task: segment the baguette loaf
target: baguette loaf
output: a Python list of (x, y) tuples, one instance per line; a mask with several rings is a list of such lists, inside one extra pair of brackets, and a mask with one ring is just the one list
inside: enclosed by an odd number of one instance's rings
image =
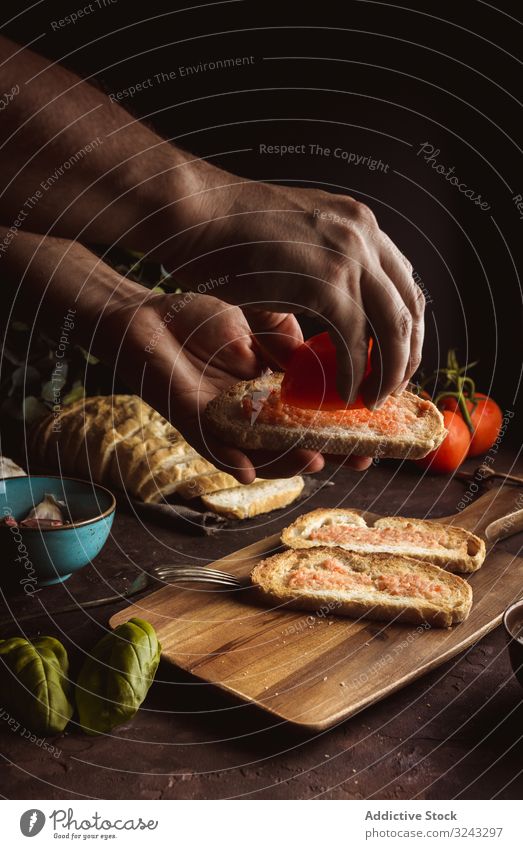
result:
[(304, 481), (301, 475), (286, 479), (258, 480), (248, 485), (237, 485), (236, 487), (204, 495), (201, 498), (203, 504), (214, 512), (230, 518), (244, 519), (285, 507), (292, 503), (302, 492), (304, 485)]
[(207, 422), (214, 433), (228, 443), (244, 449), (260, 449), (284, 451), (297, 447), (344, 455), (355, 453), (359, 455), (414, 459), (423, 457), (440, 445), (446, 435), (442, 415), (432, 402), (405, 391), (399, 396), (390, 396), (379, 410), (372, 412), (366, 409), (341, 410), (333, 412), (306, 410), (283, 404), (280, 397), (281, 374), (269, 374), (255, 380), (240, 382), (210, 401), (205, 412)]
[(259, 591), (263, 599), (272, 603), (283, 603), (286, 607), (316, 610), (326, 605), (334, 615), (418, 624), (424, 622), (437, 627), (447, 627), (465, 620), (470, 611), (472, 602), (472, 589), (466, 581), (433, 565), (400, 555), (377, 554), (363, 555), (334, 548), (316, 548), (312, 550), (288, 550), (260, 562), (254, 568), (251, 574), (251, 582)]
[[(268, 482), (274, 487), (270, 493), (255, 489), (252, 494), (247, 486), (244, 498), (237, 480), (197, 454), (173, 425), (137, 396), (114, 395), (83, 398), (38, 422), (31, 434), (30, 450), (31, 461), (73, 476), (81, 476), (127, 492), (135, 499), (147, 503), (161, 502), (171, 495), (192, 498), (220, 491), (216, 504), (216, 512), (236, 518), (243, 518), (285, 506), (293, 501), (301, 490), (297, 479)], [(234, 486), (236, 493), (230, 500), (224, 491)], [(214, 511), (214, 506), (210, 501), (207, 506)]]
[(290, 548), (302, 549), (320, 546), (335, 547), (362, 553), (402, 554), (432, 563), (453, 572), (472, 573), (481, 567), (486, 555), (485, 543), (481, 538), (462, 528), (422, 520), (397, 517), (387, 517), (378, 520), (370, 527), (356, 511), (337, 509), (318, 509), (301, 516), (291, 525), (282, 531), (282, 542)]

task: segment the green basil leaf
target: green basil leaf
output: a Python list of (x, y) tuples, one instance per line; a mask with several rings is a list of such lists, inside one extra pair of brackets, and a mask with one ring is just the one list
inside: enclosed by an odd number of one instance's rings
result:
[(80, 671), (75, 692), (80, 724), (88, 734), (106, 733), (130, 719), (135, 715), (145, 698), (154, 678), (159, 663), (161, 648), (154, 629), (148, 622), (138, 618), (133, 618), (118, 627), (99, 641)]
[(56, 734), (62, 732), (72, 716), (73, 707), (70, 701), (70, 684), (68, 678), (69, 663), (66, 650), (59, 641), (51, 637), (42, 637), (30, 642), (23, 638), (0, 639), (0, 698), (5, 710), (30, 731), (45, 734)]

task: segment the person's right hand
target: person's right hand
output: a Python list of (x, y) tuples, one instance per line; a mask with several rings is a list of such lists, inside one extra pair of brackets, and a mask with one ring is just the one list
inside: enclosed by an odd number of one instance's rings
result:
[(278, 325), (281, 316), (273, 315), (274, 335), (267, 331), (271, 314), (302, 313), (318, 318), (329, 330), (337, 349), (338, 385), (342, 398), (354, 400), (365, 372), (369, 336), (374, 337), (371, 373), (362, 386), (364, 400), (371, 409), (380, 405), (389, 394), (401, 391), (419, 365), (424, 332), (424, 296), (412, 277), (412, 266), (379, 227), (371, 209), (349, 197), (312, 190), (245, 181), (200, 161), (192, 195), (178, 210), (178, 236), (169, 242), (169, 266), (176, 280), (244, 308), (255, 333), (259, 326), (264, 336), (259, 340), (277, 362), (279, 358)]

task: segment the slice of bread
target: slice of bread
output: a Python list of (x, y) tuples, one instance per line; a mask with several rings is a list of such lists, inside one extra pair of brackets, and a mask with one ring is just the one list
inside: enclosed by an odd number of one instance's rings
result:
[(292, 503), (302, 492), (304, 485), (304, 481), (301, 475), (286, 479), (258, 480), (248, 485), (242, 485), (216, 492), (203, 495), (201, 499), (203, 504), (212, 511), (230, 518), (244, 519), (285, 507)]
[(318, 509), (303, 515), (282, 531), (281, 541), (290, 548), (301, 549), (316, 547), (334, 547), (361, 553), (372, 553), (402, 554), (435, 564), (451, 572), (472, 573), (481, 567), (486, 555), (485, 543), (481, 538), (462, 528), (424, 520), (396, 517), (381, 518), (369, 527), (360, 514), (347, 509)]
[(288, 550), (260, 562), (254, 568), (251, 574), (251, 582), (258, 590), (264, 600), (273, 603), (283, 603), (286, 607), (315, 610), (326, 606), (332, 614), (394, 622), (425, 623), (438, 627), (449, 627), (466, 619), (472, 606), (472, 589), (465, 580), (433, 565), (400, 555), (377, 554), (363, 555), (336, 548), (316, 548), (311, 550)]
[(260, 449), (284, 451), (297, 447), (344, 455), (354, 453), (359, 455), (398, 458), (421, 458), (439, 446), (446, 435), (442, 415), (433, 403), (406, 391), (399, 396), (390, 396), (379, 410), (372, 412), (364, 408), (331, 412), (306, 410), (282, 404), (280, 397), (280, 386), (283, 375), (274, 373), (249, 381), (240, 382), (210, 401), (205, 412), (206, 419), (213, 433), (228, 443), (244, 449)]

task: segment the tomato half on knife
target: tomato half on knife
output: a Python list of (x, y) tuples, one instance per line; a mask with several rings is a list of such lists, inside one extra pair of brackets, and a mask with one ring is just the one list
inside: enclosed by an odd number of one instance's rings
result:
[[(336, 386), (336, 350), (327, 331), (311, 338), (294, 350), (289, 361), (281, 386), (281, 398), (283, 403), (300, 408), (329, 411), (344, 409), (357, 409), (365, 406), (360, 395), (349, 405), (345, 403), (338, 393)], [(365, 378), (370, 372), (370, 355), (372, 342), (370, 338)]]

